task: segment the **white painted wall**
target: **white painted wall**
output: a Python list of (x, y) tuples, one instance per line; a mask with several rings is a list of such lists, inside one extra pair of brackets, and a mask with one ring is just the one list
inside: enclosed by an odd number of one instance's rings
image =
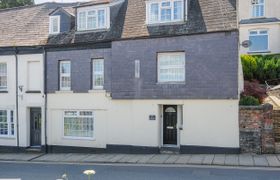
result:
[[(279, 12), (280, 6), (280, 1), (278, 0), (265, 0), (265, 17), (271, 18), (269, 17), (275, 17), (280, 18), (280, 10)], [(239, 0), (238, 4), (239, 10), (239, 19), (248, 19), (252, 18), (252, 7), (251, 0)]]
[[(240, 24), (240, 42), (242, 42), (249, 39), (249, 30), (262, 29), (267, 29), (269, 33), (269, 49), (270, 53), (274, 54), (275, 53), (280, 53), (280, 40), (279, 42), (280, 34), (280, 25), (278, 22), (276, 23), (252, 24), (248, 25)], [(278, 0), (265, 0), (265, 17), (268, 18), (279, 18), (280, 20), (280, 1)], [(248, 19), (249, 19), (253, 18), (252, 13), (252, 7), (251, 0), (239, 0), (238, 6), (239, 8), (239, 20)], [(241, 46), (240, 51), (241, 54), (247, 54), (249, 50), (248, 48), (245, 48)]]
[[(239, 32), (240, 30), (240, 42), (242, 42), (246, 40), (249, 40), (249, 31), (252, 30), (264, 29), (268, 30), (269, 38), (268, 36), (269, 49), (270, 53), (274, 54), (275, 53), (280, 53), (280, 40), (279, 42), (280, 36), (280, 24), (278, 23), (272, 23), (268, 24), (260, 24), (244, 25), (240, 25)], [(249, 50), (249, 48), (245, 48), (241, 46), (240, 49), (240, 54), (247, 54)]]
[[(27, 55), (18, 55), (18, 85), (23, 87), (22, 91), (19, 91), (19, 109), (18, 107), (19, 117), (18, 121), (19, 125), (19, 145), (22, 147), (28, 147), (30, 144), (30, 115), (29, 111), (31, 107), (42, 107), (42, 144), (45, 144), (44, 131), (44, 106), (45, 102), (44, 89), (43, 60), (43, 54), (29, 54)], [(0, 93), (0, 108), (14, 110), (14, 117), (16, 121), (16, 85), (16, 59), (14, 55), (7, 56), (0, 56), (0, 62), (8, 62), (8, 93)], [(26, 93), (28, 85), (28, 75), (30, 74), (28, 71), (28, 61), (39, 61), (40, 65), (35, 73), (30, 73), (36, 78), (32, 77), (31, 80), (40, 81), (40, 86), (38, 90), (42, 92), (40, 93), (32, 94)], [(15, 136), (11, 138), (6, 138), (0, 137), (0, 146), (17, 146), (17, 137), (15, 133)]]
[[(158, 147), (161, 146), (161, 129), (160, 106), (166, 104), (182, 105), (183, 109), (183, 129), (180, 133), (180, 141), (181, 145), (211, 146), (220, 147), (239, 147), (238, 103), (238, 100), (112, 100), (103, 92), (99, 93), (86, 93), (82, 94), (64, 93), (48, 94), (48, 120), (47, 124), (48, 134), (48, 145), (78, 146), (85, 147), (105, 148), (107, 144), (125, 145), (148, 146)], [(95, 140), (68, 139), (63, 138), (63, 110), (94, 110)], [(157, 119), (154, 121), (149, 120), (149, 115), (156, 115)]]
[[(45, 125), (44, 116), (45, 97), (44, 94), (44, 71), (43, 54), (29, 54), (27, 55), (18, 55), (18, 68), (19, 66), (18, 73), (19, 73), (18, 80), (18, 85), (23, 87), (21, 92), (19, 90), (19, 135), (20, 133), (19, 140), (20, 146), (25, 147), (30, 146), (30, 108), (35, 107), (40, 107), (42, 110), (42, 123), (41, 121), (42, 129), (41, 142), (43, 146), (45, 144), (44, 131), (44, 123)], [(26, 93), (27, 91), (32, 90), (36, 90), (34, 89), (29, 89), (29, 80), (34, 80), (39, 81), (39, 89), (36, 89), (42, 93)], [(29, 73), (29, 68), (28, 64), (31, 62), (37, 62), (41, 64), (38, 68), (35, 73)], [(36, 78), (28, 76), (31, 75), (37, 76)]]
[[(7, 78), (8, 93), (0, 93), (0, 109), (7, 110), (5, 109), (12, 110), (13, 110), (15, 115), (16, 107), (16, 95), (15, 97), (16, 91), (16, 84), (15, 65), (16, 63), (15, 56), (0, 56), (0, 62), (6, 62), (7, 64), (7, 70), (8, 80)], [(14, 137), (5, 138), (7, 137), (0, 137), (0, 146), (4, 146), (2, 145), (9, 146), (15, 146), (17, 142), (16, 141), (16, 133)], [(15, 119), (16, 122), (16, 117), (14, 117)]]

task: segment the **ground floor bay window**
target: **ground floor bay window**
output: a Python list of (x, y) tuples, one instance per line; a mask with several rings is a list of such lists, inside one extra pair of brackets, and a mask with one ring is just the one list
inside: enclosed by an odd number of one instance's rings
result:
[(93, 112), (91, 111), (64, 111), (64, 137), (73, 138), (79, 138), (92, 139), (94, 136), (94, 123)]
[(11, 110), (0, 110), (0, 137), (10, 137), (14, 136), (15, 132), (14, 127), (14, 112)]

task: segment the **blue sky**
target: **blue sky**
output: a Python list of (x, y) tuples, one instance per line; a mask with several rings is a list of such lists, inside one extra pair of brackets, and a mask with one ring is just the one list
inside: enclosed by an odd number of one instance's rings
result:
[(64, 2), (65, 3), (70, 2), (85, 1), (90, 1), (88, 0), (35, 0), (36, 5), (37, 4), (47, 2)]

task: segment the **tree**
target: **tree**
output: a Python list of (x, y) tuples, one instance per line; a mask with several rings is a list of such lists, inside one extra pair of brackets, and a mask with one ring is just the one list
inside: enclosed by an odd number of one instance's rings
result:
[(0, 9), (10, 8), (15, 7), (27, 5), (32, 5), (34, 4), (34, 0), (0, 0)]

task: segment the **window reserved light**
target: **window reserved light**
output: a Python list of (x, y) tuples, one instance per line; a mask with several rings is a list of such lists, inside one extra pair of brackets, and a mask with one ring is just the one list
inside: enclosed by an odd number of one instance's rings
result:
[(0, 137), (3, 136), (8, 136), (6, 137), (14, 136), (15, 134), (14, 117), (14, 112), (11, 110), (0, 110)]
[(51, 34), (55, 34), (60, 33), (60, 16), (50, 16), (49, 19), (50, 19), (49, 26), (49, 33)]
[(65, 137), (80, 138), (93, 138), (94, 128), (94, 123), (93, 112), (91, 111), (64, 111), (64, 135)]
[(60, 61), (60, 90), (61, 90), (64, 91), (62, 90), (68, 91), (66, 90), (71, 90), (71, 65), (70, 61)]
[(93, 63), (93, 89), (103, 89), (104, 83), (104, 59), (94, 59), (92, 65)]
[(264, 17), (265, 7), (265, 0), (254, 0), (252, 6), (253, 10), (251, 11), (253, 12), (252, 16), (255, 17)]
[(249, 49), (251, 53), (252, 52), (263, 52), (268, 51), (268, 31), (266, 30), (253, 30), (249, 32), (249, 40), (250, 40), (252, 44)]
[(107, 29), (110, 27), (110, 11), (109, 7), (97, 7), (99, 8), (93, 7), (89, 7), (91, 8), (84, 8), (78, 9), (78, 16), (77, 20), (78, 22), (78, 31), (88, 30)]
[(150, 24), (164, 23), (173, 22), (183, 21), (184, 19), (184, 1), (182, 0), (168, 0), (166, 1), (147, 1), (146, 4), (147, 23)]
[(7, 90), (7, 64), (5, 63), (0, 63), (0, 91)]
[(158, 56), (158, 81), (159, 83), (178, 82), (184, 82), (185, 80), (185, 53), (183, 52), (178, 52), (173, 53), (159, 53)]

